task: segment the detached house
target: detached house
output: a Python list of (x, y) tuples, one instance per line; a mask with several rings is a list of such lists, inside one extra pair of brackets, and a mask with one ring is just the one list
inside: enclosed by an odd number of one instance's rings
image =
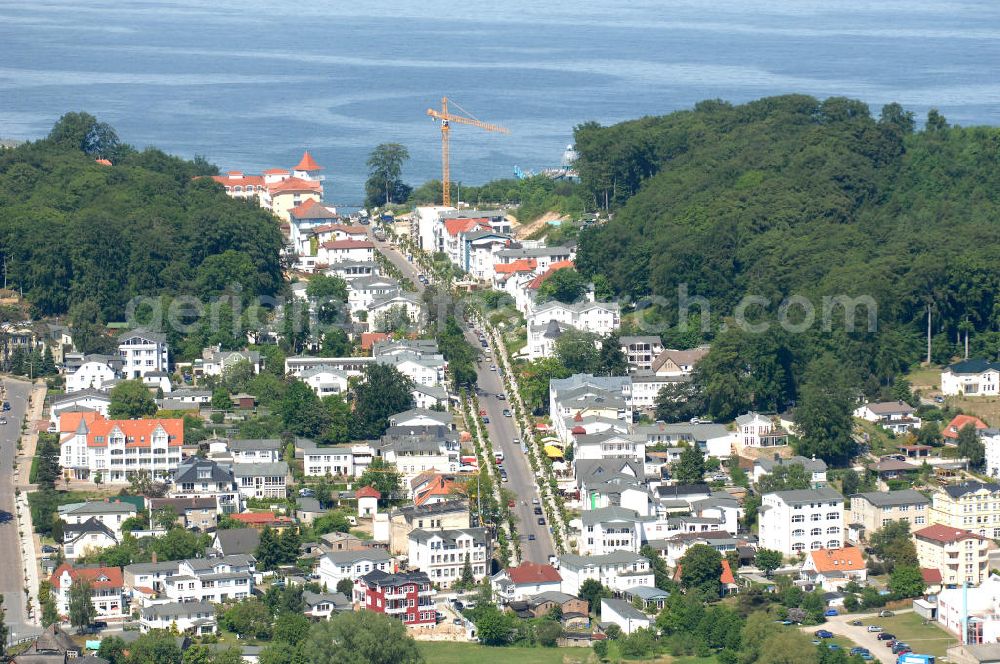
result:
[(233, 475), (240, 493), (245, 498), (287, 498), (286, 478), (289, 472), (288, 463), (281, 461), (276, 462), (238, 463), (233, 465)]
[(787, 445), (789, 435), (769, 417), (753, 412), (736, 417), (735, 423), (737, 431), (737, 445), (739, 449), (749, 447), (753, 448), (778, 447)]
[(231, 466), (220, 464), (212, 460), (193, 457), (177, 468), (170, 490), (170, 498), (202, 499), (211, 498), (215, 503), (218, 514), (231, 514), (241, 511), (242, 503), (241, 494), (237, 487)]
[(942, 394), (956, 396), (995, 396), (1000, 394), (1000, 363), (992, 362), (979, 358), (961, 361), (948, 366), (942, 370), (940, 378)]
[(123, 363), (122, 372), (125, 378), (130, 379), (143, 378), (147, 373), (166, 372), (169, 368), (169, 356), (166, 335), (162, 333), (139, 329), (126, 332), (118, 337), (119, 344), (118, 349)]
[(502, 605), (508, 604), (513, 601), (521, 601), (544, 592), (553, 591), (560, 591), (562, 579), (560, 573), (553, 566), (525, 561), (521, 565), (504, 569), (492, 576), (490, 580), (494, 595), (498, 603)]
[(145, 633), (155, 629), (166, 630), (175, 629), (182, 633), (188, 632), (197, 635), (215, 634), (217, 627), (215, 608), (210, 602), (164, 602), (147, 605), (140, 609), (140, 632)]
[(366, 610), (384, 614), (399, 620), (408, 626), (433, 626), (437, 624), (437, 613), (434, 600), (435, 592), (427, 575), (423, 572), (412, 572), (393, 574), (378, 570), (374, 570), (359, 578), (354, 589), (354, 599)]
[(844, 548), (834, 549), (820, 549), (812, 552), (806, 557), (802, 569), (802, 578), (812, 582), (829, 592), (838, 591), (851, 580), (863, 585), (867, 578), (867, 568), (860, 549), (850, 546)]
[(334, 591), (340, 581), (347, 579), (353, 582), (362, 576), (374, 570), (385, 572), (391, 572), (395, 569), (391, 557), (385, 549), (368, 548), (359, 550), (346, 550), (327, 553), (322, 556), (316, 569), (319, 583), (329, 591)]
[(163, 579), (163, 585), (165, 597), (178, 602), (205, 602), (218, 603), (250, 597), (254, 590), (254, 574), (256, 570), (256, 561), (251, 555), (229, 555), (221, 558), (205, 558), (184, 560), (179, 563), (177, 574)]
[(921, 420), (915, 415), (916, 409), (903, 401), (879, 402), (868, 403), (855, 409), (854, 416), (876, 424), (895, 433), (900, 434), (920, 428)]
[(445, 530), (433, 531), (415, 530), (409, 534), (409, 565), (425, 571), (430, 579), (441, 588), (448, 588), (461, 578), (466, 562), (470, 565), (473, 577), (477, 583), (489, 572), (490, 550), (489, 534), (485, 528), (471, 528), (462, 530)]
[(70, 592), (72, 585), (79, 582), (88, 582), (92, 591), (92, 601), (98, 619), (109, 620), (121, 620), (128, 614), (124, 593), (124, 582), (121, 568), (114, 567), (87, 566), (75, 568), (67, 562), (55, 569), (50, 579), (53, 596), (59, 616), (68, 617)]

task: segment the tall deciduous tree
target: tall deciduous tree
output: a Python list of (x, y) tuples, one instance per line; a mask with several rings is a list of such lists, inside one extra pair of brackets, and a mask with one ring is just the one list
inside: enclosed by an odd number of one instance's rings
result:
[(133, 419), (153, 416), (157, 410), (156, 403), (148, 388), (139, 380), (127, 380), (119, 383), (112, 388), (110, 395), (109, 417), (113, 419)]
[(392, 415), (413, 408), (414, 402), (412, 380), (402, 374), (393, 366), (375, 363), (366, 367), (361, 381), (355, 389), (355, 429), (351, 432), (355, 438), (377, 438), (383, 434), (388, 426), (388, 418)]
[(70, 624), (75, 627), (86, 627), (92, 624), (96, 618), (97, 612), (92, 600), (93, 596), (93, 591), (90, 583), (84, 579), (77, 579), (71, 584), (68, 601), (68, 609)]
[(973, 424), (967, 424), (959, 431), (957, 441), (957, 449), (960, 455), (968, 459), (971, 467), (976, 468), (980, 468), (985, 461), (985, 448)]
[(377, 146), (370, 154), (367, 161), (369, 176), (365, 184), (366, 200), (366, 206), (373, 207), (404, 202), (409, 195), (411, 189), (402, 180), (402, 170), (403, 166), (410, 156), (406, 147), (397, 143), (385, 143)]
[(702, 483), (705, 471), (705, 460), (704, 455), (695, 442), (682, 449), (679, 460), (672, 466), (672, 476), (677, 482), (686, 484)]
[(312, 664), (419, 664), (424, 661), (413, 639), (400, 621), (379, 613), (367, 611), (341, 613), (330, 620), (314, 624), (301, 647), (304, 659)]
[(706, 598), (715, 598), (719, 597), (721, 590), (722, 558), (721, 553), (714, 548), (703, 544), (695, 544), (679, 559), (678, 564), (681, 568), (681, 586), (687, 590), (697, 590)]
[(383, 501), (388, 500), (390, 495), (398, 491), (401, 485), (401, 477), (394, 465), (386, 462), (382, 457), (375, 457), (371, 462), (358, 480), (358, 486), (372, 486), (382, 494)]
[(849, 372), (842, 363), (829, 354), (825, 354), (810, 363), (806, 371), (804, 383), (801, 392), (801, 400), (796, 412), (796, 424), (801, 434), (797, 446), (797, 452), (805, 457), (818, 456), (828, 463), (842, 465), (850, 458), (856, 446), (852, 437), (853, 421), (852, 416), (854, 399), (858, 390)]
[(553, 299), (566, 304), (571, 304), (581, 299), (587, 293), (588, 282), (577, 270), (570, 268), (564, 268), (556, 271), (546, 278), (543, 283), (539, 286), (537, 296), (538, 301), (542, 302)]
[(765, 576), (770, 577), (772, 573), (781, 566), (783, 559), (783, 555), (780, 551), (769, 549), (757, 549), (755, 557), (755, 564), (757, 568), (764, 572)]

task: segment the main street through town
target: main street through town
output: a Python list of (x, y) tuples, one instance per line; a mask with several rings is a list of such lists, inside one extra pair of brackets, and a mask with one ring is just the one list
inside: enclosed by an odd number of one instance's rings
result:
[[(497, 398), (503, 391), (503, 384), (498, 372), (491, 370), (492, 361), (486, 357), (477, 366), (480, 405), (489, 419), (486, 429), (494, 447), (494, 451), (503, 451), (505, 467), (509, 481), (500, 485), (515, 495), (515, 505), (513, 509), (517, 522), (516, 526), (521, 543), (521, 559), (544, 564), (555, 551), (547, 522), (543, 526), (538, 523), (539, 516), (534, 514), (534, 500), (539, 499), (533, 471), (519, 444), (514, 442), (519, 436), (513, 418), (504, 416), (503, 412), (510, 402)], [(424, 287), (417, 277), (420, 272), (395, 246), (388, 242), (382, 242), (372, 237), (377, 249), (410, 280), (420, 292)], [(467, 339), (478, 349), (480, 345), (478, 338), (471, 330), (467, 332)]]
[(6, 613), (5, 621), (14, 639), (23, 635), (37, 633), (38, 628), (27, 623), (20, 545), (15, 510), (15, 481), (12, 470), (17, 451), (16, 447), (22, 429), (31, 387), (27, 382), (4, 378), (3, 383), (6, 390), (6, 399), (10, 404), (10, 410), (0, 415), (7, 420), (5, 425), (0, 425), (0, 566), (0, 592), (3, 596), (3, 607)]

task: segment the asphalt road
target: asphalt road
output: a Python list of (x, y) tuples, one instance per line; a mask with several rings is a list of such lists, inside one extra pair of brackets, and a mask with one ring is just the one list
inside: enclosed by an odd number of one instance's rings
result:
[(38, 627), (27, 623), (25, 611), (21, 558), (14, 502), (14, 479), (12, 470), (17, 444), (27, 407), (27, 399), (32, 386), (26, 382), (4, 378), (3, 382), (11, 409), (2, 415), (8, 420), (6, 425), (0, 426), (0, 560), (3, 566), (3, 572), (0, 576), (0, 592), (3, 596), (3, 607), (6, 613), (5, 621), (14, 639), (20, 635), (38, 633)]
[[(504, 455), (504, 466), (508, 474), (508, 481), (500, 486), (516, 495), (516, 502), (513, 510), (516, 517), (518, 534), (521, 541), (521, 560), (547, 564), (549, 556), (555, 552), (546, 517), (546, 525), (538, 525), (539, 516), (534, 514), (533, 499), (539, 498), (533, 472), (528, 461), (519, 444), (513, 442), (519, 433), (512, 417), (505, 417), (503, 411), (508, 407), (508, 401), (498, 399), (497, 395), (503, 392), (502, 382), (497, 372), (489, 370), (493, 359), (486, 358), (477, 366), (478, 386), (482, 392), (479, 397), (480, 407), (485, 410), (490, 422), (486, 427), (495, 451), (502, 450)], [(470, 333), (470, 341), (478, 345), (478, 339)]]
[[(503, 412), (508, 403), (495, 397), (504, 390), (498, 374), (490, 370), (491, 360), (486, 360), (477, 367), (479, 388), (484, 392), (480, 397), (480, 406), (486, 411), (491, 423), (486, 427), (495, 450), (502, 450), (505, 458), (504, 465), (508, 474), (508, 481), (501, 486), (518, 496), (514, 510), (517, 521), (517, 528), (521, 541), (522, 560), (543, 563), (548, 562), (548, 557), (555, 553), (551, 535), (547, 525), (537, 525), (538, 516), (534, 514), (532, 500), (539, 497), (532, 470), (519, 445), (512, 441), (519, 436), (512, 418), (504, 417)], [(377, 250), (381, 252), (407, 277), (411, 279), (419, 292), (423, 290), (423, 284), (416, 278), (420, 272), (392, 243), (379, 241), (371, 237)], [(470, 331), (467, 335), (469, 340), (476, 348), (480, 348), (478, 338)], [(535, 536), (533, 541), (529, 539), (530, 534)]]

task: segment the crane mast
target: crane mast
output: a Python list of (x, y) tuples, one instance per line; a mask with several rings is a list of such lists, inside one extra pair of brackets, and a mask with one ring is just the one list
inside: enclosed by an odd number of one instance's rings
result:
[(449, 112), (448, 105), (449, 99), (443, 96), (440, 111), (435, 109), (428, 109), (426, 114), (441, 123), (442, 151), (442, 203), (446, 206), (451, 206), (450, 185), (450, 126), (452, 122), (477, 127), (486, 131), (504, 134), (509, 134), (509, 130), (499, 125), (483, 122), (471, 116), (456, 115)]

